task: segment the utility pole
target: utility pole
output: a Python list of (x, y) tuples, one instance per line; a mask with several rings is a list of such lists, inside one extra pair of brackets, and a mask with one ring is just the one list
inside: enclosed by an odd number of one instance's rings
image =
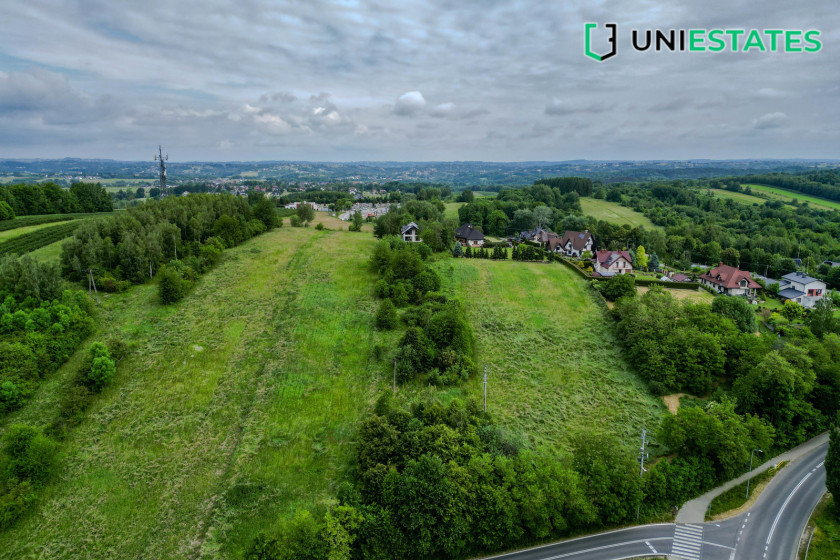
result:
[[(763, 450), (759, 449), (753, 449), (751, 452), (750, 467), (749, 472), (751, 475), (753, 460), (753, 455), (755, 451), (757, 451), (763, 454)], [(751, 477), (748, 477), (748, 481), (745, 498), (748, 499), (749, 497), (749, 491), (751, 479)]]
[(484, 404), (484, 411), (486, 414), (487, 406), (487, 367), (485, 364), (484, 366), (483, 382)]
[[(647, 430), (643, 429), (642, 434), (642, 443), (640, 449), (639, 455), (640, 469), (640, 477), (641, 479), (645, 471), (644, 465), (647, 455), (645, 450), (646, 446), (646, 431)], [(637, 506), (637, 521), (640, 516), (640, 502)]]
[(160, 173), (160, 188), (161, 192), (160, 196), (164, 198), (167, 194), (166, 173), (166, 168), (165, 161), (168, 161), (168, 153), (165, 157), (162, 153), (162, 148), (159, 144), (159, 155), (154, 155), (154, 160), (159, 161)]

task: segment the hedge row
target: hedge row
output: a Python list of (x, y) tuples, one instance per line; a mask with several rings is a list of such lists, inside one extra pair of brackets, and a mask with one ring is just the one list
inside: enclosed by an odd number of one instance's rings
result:
[(13, 238), (0, 244), (0, 255), (9, 254), (22, 254), (30, 252), (70, 236), (79, 226), (84, 220), (73, 220), (59, 225), (38, 230)]
[(700, 284), (696, 282), (684, 282), (664, 281), (653, 279), (649, 279), (636, 277), (636, 286), (642, 286), (659, 285), (674, 289), (678, 289), (695, 290), (700, 287)]

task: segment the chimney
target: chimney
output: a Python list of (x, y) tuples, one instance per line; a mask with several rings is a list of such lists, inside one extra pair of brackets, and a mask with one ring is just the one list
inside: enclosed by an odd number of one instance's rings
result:
[(719, 261), (719, 265), (717, 266), (723, 266), (723, 265), (722, 261)]

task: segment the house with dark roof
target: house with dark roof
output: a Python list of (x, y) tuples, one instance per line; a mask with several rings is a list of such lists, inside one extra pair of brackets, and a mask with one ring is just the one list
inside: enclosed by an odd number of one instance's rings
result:
[(410, 242), (418, 242), (422, 241), (419, 235), (419, 227), (415, 222), (411, 222), (401, 228), (401, 234), (403, 241)]
[(621, 274), (628, 274), (633, 272), (632, 257), (628, 251), (597, 251), (594, 258), (592, 259), (594, 272), (598, 273), (601, 276), (613, 276)]
[(549, 249), (555, 252), (564, 254), (570, 257), (579, 257), (585, 252), (593, 252), (594, 248), (594, 240), (588, 230), (583, 232), (570, 231), (566, 231), (557, 243), (549, 243)]
[(671, 276), (670, 279), (675, 282), (691, 282), (691, 278), (688, 276), (684, 274), (680, 273), (676, 273)]
[(720, 263), (717, 267), (711, 269), (700, 275), (699, 279), (702, 284), (713, 289), (721, 294), (754, 297), (757, 289), (762, 288), (759, 284), (753, 280), (749, 271), (739, 270), (741, 269)]
[(529, 241), (541, 244), (542, 245), (547, 246), (551, 239), (558, 239), (561, 237), (552, 231), (537, 227), (536, 229), (527, 231), (521, 231), (518, 238), (522, 241)]
[(464, 246), (479, 247), (483, 246), (485, 238), (483, 233), (469, 224), (464, 224), (455, 231), (455, 239)]
[(779, 283), (779, 296), (786, 300), (794, 301), (806, 308), (813, 309), (818, 301), (824, 297), (826, 292), (826, 284), (818, 279), (813, 278), (802, 272), (793, 272), (782, 277)]

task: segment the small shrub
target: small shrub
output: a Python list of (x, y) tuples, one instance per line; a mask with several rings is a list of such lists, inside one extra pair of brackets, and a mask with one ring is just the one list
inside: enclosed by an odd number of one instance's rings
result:
[(302, 221), (300, 217), (296, 215), (293, 215), (290, 219), (290, 225), (293, 227), (300, 227), (303, 225)]
[(315, 227), (316, 230), (321, 231), (325, 229), (323, 223), (320, 222), (319, 221)]
[(2, 439), (3, 448), (9, 476), (22, 481), (30, 481), (34, 484), (38, 484), (46, 480), (51, 473), (56, 462), (58, 450), (58, 444), (39, 430), (31, 426), (17, 424), (9, 427)]
[(398, 318), (396, 308), (390, 299), (384, 299), (381, 303), (375, 317), (375, 325), (377, 329), (384, 330), (392, 330), (397, 326)]
[(91, 346), (86, 360), (83, 366), (87, 368), (83, 371), (83, 377), (85, 385), (92, 390), (98, 392), (111, 381), (115, 372), (116, 366), (107, 347), (102, 342), (94, 342)]

